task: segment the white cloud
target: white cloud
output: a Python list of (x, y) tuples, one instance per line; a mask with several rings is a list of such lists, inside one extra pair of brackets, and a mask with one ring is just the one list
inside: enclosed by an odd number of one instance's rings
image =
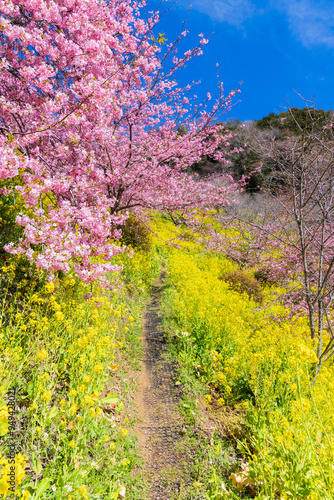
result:
[(221, 22), (225, 22), (237, 26), (241, 26), (244, 20), (252, 16), (255, 11), (255, 5), (249, 0), (182, 0), (177, 4), (180, 6), (185, 7), (192, 3), (192, 8), (195, 10), (208, 15), (214, 20)]
[(322, 45), (330, 48), (334, 48), (334, 4), (332, 1), (288, 0), (274, 0), (273, 4), (279, 10), (284, 12), (288, 19), (290, 27), (295, 36), (302, 42), (304, 46), (309, 47)]

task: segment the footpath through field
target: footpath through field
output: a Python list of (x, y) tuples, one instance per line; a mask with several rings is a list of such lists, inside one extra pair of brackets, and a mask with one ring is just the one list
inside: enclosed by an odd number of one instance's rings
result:
[(150, 492), (147, 500), (172, 500), (181, 497), (182, 491), (190, 481), (187, 464), (189, 460), (181, 450), (183, 437), (184, 422), (178, 410), (178, 406), (182, 393), (181, 389), (177, 382), (175, 369), (172, 363), (166, 359), (166, 343), (162, 326), (162, 318), (159, 311), (165, 276), (162, 272), (157, 284), (153, 287), (152, 296), (146, 310), (143, 339), (144, 347), (143, 367), (140, 373), (138, 392), (136, 396), (136, 404), (139, 424), (138, 429), (139, 445), (145, 462), (144, 475), (150, 486)]

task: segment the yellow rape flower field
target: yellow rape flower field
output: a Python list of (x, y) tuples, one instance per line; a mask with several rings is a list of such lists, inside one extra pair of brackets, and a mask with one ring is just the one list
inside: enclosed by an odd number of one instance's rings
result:
[[(21, 257), (10, 258), (2, 268), (2, 301), (0, 342), (1, 348), (0, 367), (1, 375), (0, 398), (0, 497), (22, 499), (111, 499), (122, 498), (131, 490), (133, 498), (145, 498), (145, 486), (139, 477), (135, 478), (131, 471), (140, 464), (133, 434), (129, 430), (135, 422), (128, 411), (130, 383), (122, 378), (129, 369), (137, 369), (140, 347), (142, 313), (149, 285), (158, 268), (153, 256), (138, 252), (132, 259), (132, 269), (128, 267), (110, 292), (95, 286), (85, 286), (72, 276), (63, 277), (53, 282), (27, 287), (27, 280), (21, 278), (27, 264)], [(140, 295), (129, 295), (129, 282), (140, 290)], [(43, 277), (30, 269), (37, 274), (35, 284)]]
[(204, 248), (181, 238), (181, 231), (158, 220), (157, 225), (166, 240), (174, 232), (173, 244), (165, 254), (168, 261), (168, 287), (165, 296), (165, 315), (172, 329), (180, 332), (174, 350), (183, 364), (187, 364), (189, 373), (203, 380), (207, 388), (204, 402), (207, 407), (217, 409), (223, 405), (242, 419), (243, 429), (235, 441), (244, 460), (227, 479), (230, 489), (221, 486), (217, 495), (207, 498), (222, 498), (228, 495), (261, 499), (334, 499), (334, 415), (333, 410), (334, 378), (333, 363), (324, 366), (312, 388), (311, 373), (317, 361), (314, 345), (310, 339), (307, 318), (291, 316), (288, 309), (273, 299), (274, 287), (263, 289), (263, 302), (256, 302), (244, 293), (233, 291), (221, 277), (236, 269), (236, 265), (221, 255), (206, 252)]
[(332, 362), (324, 365), (314, 385), (311, 374), (316, 362), (315, 347), (309, 337), (307, 318), (292, 316), (283, 303), (272, 298), (283, 291), (271, 286), (262, 287), (260, 301), (232, 288), (223, 277), (238, 270), (236, 265), (223, 255), (211, 253), (197, 241), (198, 235), (182, 224), (176, 224), (156, 213), (151, 219), (153, 243), (149, 250), (134, 249), (134, 257), (117, 257), (125, 266), (109, 291), (96, 286), (83, 286), (74, 275), (59, 276), (55, 282), (47, 282), (41, 272), (31, 267), (20, 257), (14, 256), (5, 261), (2, 268), (0, 424), (0, 498), (73, 500), (128, 498), (132, 500), (148, 500), (147, 486), (138, 471), (142, 463), (138, 453), (133, 428), (135, 421), (131, 408), (134, 389), (126, 374), (138, 368), (141, 355), (142, 318), (150, 287), (163, 268), (166, 273), (162, 306), (170, 355), (177, 362), (185, 396), (181, 405), (190, 422), (196, 425), (195, 407), (206, 416), (229, 416), (225, 439), (216, 434), (203, 446), (207, 471), (194, 464), (192, 494), (178, 498), (212, 500), (254, 498), (261, 500), (325, 500), (334, 498), (334, 379)]

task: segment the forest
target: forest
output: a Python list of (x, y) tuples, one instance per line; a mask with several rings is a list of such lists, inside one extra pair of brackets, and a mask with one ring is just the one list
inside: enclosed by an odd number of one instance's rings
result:
[(177, 74), (192, 59), (200, 56), (208, 40), (200, 33), (197, 45), (183, 53), (177, 49), (187, 30), (171, 43), (159, 31), (159, 14), (144, 11), (144, 3), (127, 0), (17, 0), (0, 2), (1, 66), (0, 127), (0, 295), (1, 299), (0, 362), (0, 498), (42, 500), (118, 499), (141, 500), (211, 500), (234, 499), (329, 500), (334, 498), (334, 365), (334, 274), (334, 161), (333, 112), (316, 109), (313, 101), (249, 122), (224, 119), (240, 89), (224, 94), (222, 83), (200, 103), (194, 98), (192, 85), (178, 87)]

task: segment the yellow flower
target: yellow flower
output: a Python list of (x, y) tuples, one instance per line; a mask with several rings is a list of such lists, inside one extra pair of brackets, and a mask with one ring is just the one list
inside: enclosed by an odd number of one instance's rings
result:
[(42, 396), (41, 396), (44, 401), (47, 402), (51, 399), (52, 393), (52, 391), (48, 390), (44, 392)]
[(78, 491), (82, 496), (82, 498), (86, 499), (88, 498), (87, 493), (88, 493), (88, 489), (87, 486), (83, 485), (79, 487)]
[(70, 414), (73, 415), (75, 414), (78, 408), (74, 403), (70, 408)]
[(41, 349), (37, 354), (37, 356), (40, 361), (44, 361), (48, 356), (48, 354), (45, 348)]
[(206, 403), (210, 404), (211, 402), (211, 395), (208, 394), (204, 396), (204, 399)]
[(4, 405), (0, 407), (0, 422), (6, 423), (8, 422), (8, 418), (9, 412), (8, 414), (8, 409), (7, 405)]
[(53, 292), (55, 288), (55, 286), (53, 282), (50, 282), (45, 285), (45, 293), (49, 293), (48, 294)]
[(94, 372), (96, 373), (100, 373), (103, 369), (103, 365), (100, 363), (98, 363), (98, 364), (94, 366)]
[(20, 453), (15, 456), (15, 463), (12, 465), (11, 460), (7, 459), (1, 459), (0, 464), (4, 466), (0, 471), (0, 495), (4, 495), (6, 496), (9, 492), (9, 490), (12, 486), (10, 482), (11, 475), (15, 481), (15, 485), (20, 485), (25, 476), (26, 459), (25, 456)]
[(128, 430), (124, 428), (123, 428), (121, 432), (121, 436), (123, 437), (127, 436), (128, 432)]
[(74, 440), (72, 440), (68, 443), (70, 447), (75, 448), (76, 445)]
[(55, 314), (55, 316), (57, 320), (57, 321), (62, 322), (64, 319), (64, 315), (61, 311), (57, 311)]
[(86, 395), (84, 398), (84, 402), (89, 405), (93, 405), (94, 404), (94, 400), (92, 396), (90, 395)]

